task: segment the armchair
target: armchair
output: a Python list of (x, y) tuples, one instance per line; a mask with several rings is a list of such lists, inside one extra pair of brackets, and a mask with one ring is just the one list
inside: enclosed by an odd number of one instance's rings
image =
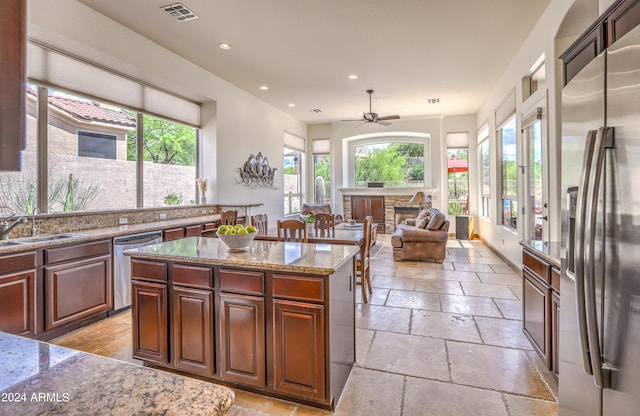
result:
[(437, 263), (442, 263), (446, 256), (446, 248), (448, 237), (448, 233), (450, 222), (446, 218), (445, 214), (436, 208), (423, 209), (415, 220), (411, 219), (406, 220), (405, 224), (399, 224), (391, 237), (391, 242), (393, 249), (393, 256), (395, 261), (404, 260), (433, 260)]

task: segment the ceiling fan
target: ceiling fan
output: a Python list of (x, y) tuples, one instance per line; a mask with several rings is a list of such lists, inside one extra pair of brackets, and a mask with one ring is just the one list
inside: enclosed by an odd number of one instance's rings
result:
[(389, 120), (400, 119), (399, 115), (395, 115), (379, 117), (377, 113), (372, 112), (372, 105), (371, 101), (374, 90), (370, 89), (365, 91), (369, 94), (369, 112), (362, 112), (363, 119), (341, 120), (344, 121), (360, 121), (364, 123), (375, 123), (380, 124), (386, 126), (391, 125), (391, 123), (385, 120)]

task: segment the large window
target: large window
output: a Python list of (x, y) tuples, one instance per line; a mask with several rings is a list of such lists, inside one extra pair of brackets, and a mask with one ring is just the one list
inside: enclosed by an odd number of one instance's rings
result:
[(491, 181), (490, 147), (489, 139), (487, 138), (481, 142), (479, 146), (480, 172), (480, 193), (481, 197), (480, 210), (480, 214), (482, 217), (489, 218), (490, 216)]
[[(144, 207), (150, 207), (168, 205), (196, 204), (196, 129), (184, 125), (159, 118), (144, 115), (142, 119), (142, 133), (143, 173), (144, 189), (143, 193)], [(128, 139), (129, 145), (129, 157), (134, 158), (136, 146), (136, 139), (135, 132), (131, 132)]]
[(498, 131), (498, 135), (501, 145), (501, 157), (502, 185), (501, 189), (502, 199), (502, 224), (507, 227), (517, 229), (518, 208), (517, 206), (518, 184), (518, 173), (516, 133), (516, 119), (514, 114)]
[(301, 151), (284, 147), (284, 166), (283, 170), (284, 186), (284, 215), (289, 215), (299, 213), (303, 194), (302, 193), (302, 169), (301, 171), (303, 153)]
[(527, 200), (525, 204), (527, 212), (527, 238), (533, 240), (543, 240), (545, 229), (545, 194), (543, 186), (544, 173), (543, 144), (542, 124), (541, 117), (542, 112), (539, 108), (534, 113), (523, 120), (523, 141), (527, 144), (526, 153), (527, 153), (526, 188)]
[(314, 166), (314, 203), (331, 203), (331, 190), (330, 167), (331, 158), (329, 154), (314, 154), (313, 158)]
[[(48, 89), (47, 103), (48, 113), (47, 139), (48, 157), (48, 212), (67, 212), (136, 208), (136, 162), (127, 155), (127, 134), (131, 131), (135, 131), (136, 124), (135, 115), (121, 108), (91, 100), (75, 95)], [(103, 159), (96, 163), (96, 156)]]
[(37, 98), (38, 91), (36, 86), (31, 85), (27, 85), (26, 100), (26, 126), (25, 130), (26, 134), (26, 149), (22, 152), (21, 171), (0, 171), (0, 217), (8, 216), (15, 212), (18, 215), (31, 214), (38, 205), (38, 182), (37, 178), (38, 174), (37, 168), (38, 162), (37, 130), (36, 126)]
[(354, 149), (355, 183), (355, 187), (370, 187), (374, 186), (387, 187), (424, 187), (424, 145), (420, 143), (394, 142), (390, 143), (381, 143), (357, 145)]
[(455, 149), (447, 148), (448, 158), (447, 162), (448, 182), (448, 214), (453, 215), (464, 215), (468, 214), (469, 181), (468, 166), (468, 149)]

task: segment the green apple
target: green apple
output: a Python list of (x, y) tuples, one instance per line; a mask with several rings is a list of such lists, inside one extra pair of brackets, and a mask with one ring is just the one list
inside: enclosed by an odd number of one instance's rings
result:
[(218, 229), (218, 233), (221, 234), (226, 234), (229, 228), (227, 225), (221, 225)]
[(226, 235), (236, 235), (237, 233), (236, 229), (234, 228), (229, 228), (226, 233)]
[(253, 233), (258, 231), (257, 230), (253, 225), (249, 225), (246, 229), (249, 233)]
[(248, 234), (248, 230), (243, 227), (243, 228), (238, 229), (236, 232), (238, 235), (244, 234)]

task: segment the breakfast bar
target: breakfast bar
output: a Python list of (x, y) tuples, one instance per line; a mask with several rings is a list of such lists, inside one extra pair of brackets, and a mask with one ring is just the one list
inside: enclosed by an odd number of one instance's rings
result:
[(147, 365), (167, 368), (258, 393), (329, 409), (333, 409), (339, 398), (355, 360), (355, 288), (353, 258), (358, 251), (357, 245), (315, 244), (263, 241), (254, 240), (244, 252), (231, 252), (219, 238), (192, 237), (130, 250), (124, 253), (132, 257), (133, 337), (133, 355)]

